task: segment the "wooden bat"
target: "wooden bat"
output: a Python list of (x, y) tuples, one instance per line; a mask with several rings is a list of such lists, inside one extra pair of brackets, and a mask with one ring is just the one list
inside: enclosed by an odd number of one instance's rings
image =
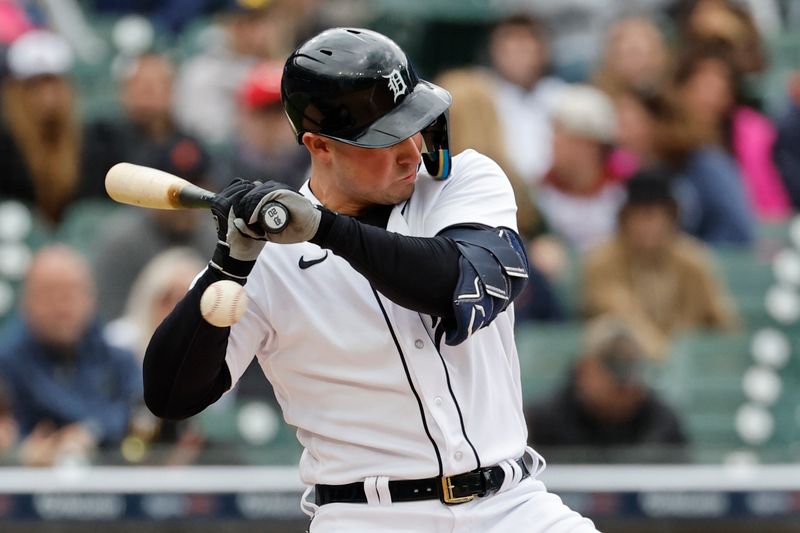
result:
[[(115, 165), (107, 172), (105, 180), (106, 191), (113, 200), (126, 204), (148, 208), (162, 209), (206, 208), (210, 206), (216, 194), (190, 183), (184, 179), (169, 173), (154, 168), (122, 162)], [(274, 201), (266, 204), (259, 214), (259, 220), (264, 230), (270, 233), (277, 233), (283, 230), (288, 222), (289, 212), (281, 202)]]

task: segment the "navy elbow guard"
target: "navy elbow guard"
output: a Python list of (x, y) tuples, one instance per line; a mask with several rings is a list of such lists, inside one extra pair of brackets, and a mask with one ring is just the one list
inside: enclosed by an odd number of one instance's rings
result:
[(461, 227), (446, 230), (440, 234), (454, 240), (461, 254), (459, 266), (460, 270), (453, 301), (454, 321), (444, 321), (439, 324), (438, 338), (444, 333), (446, 345), (458, 345), (480, 329), (489, 325), (522, 292), (528, 277), (528, 262), (524, 244), (517, 233), (507, 228), (477, 229)]

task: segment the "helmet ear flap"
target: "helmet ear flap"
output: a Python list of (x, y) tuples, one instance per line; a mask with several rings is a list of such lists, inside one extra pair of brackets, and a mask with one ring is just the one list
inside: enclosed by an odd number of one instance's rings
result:
[(423, 162), (428, 173), (434, 178), (438, 180), (443, 180), (449, 177), (451, 168), (451, 159), (449, 147), (448, 116), (449, 112), (445, 111), (428, 126), (421, 131), (425, 147), (425, 151), (422, 155)]

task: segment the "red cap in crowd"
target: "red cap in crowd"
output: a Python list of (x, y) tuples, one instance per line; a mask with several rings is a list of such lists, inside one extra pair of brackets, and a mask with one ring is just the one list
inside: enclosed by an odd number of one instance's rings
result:
[(279, 62), (270, 61), (261, 63), (254, 67), (245, 79), (240, 88), (240, 100), (243, 105), (250, 108), (263, 108), (281, 102), (281, 82), (283, 67)]

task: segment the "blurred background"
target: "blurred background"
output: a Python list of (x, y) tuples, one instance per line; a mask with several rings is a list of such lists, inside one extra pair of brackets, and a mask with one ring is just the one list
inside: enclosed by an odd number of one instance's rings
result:
[(593, 519), (604, 532), (800, 531), (800, 4), (798, 0), (108, 0), (0, 0), (0, 531), (76, 531), (306, 531), (298, 500), (302, 490), (295, 467), (301, 451), (258, 367), (252, 366), (236, 388), (199, 416), (177, 423), (156, 420), (141, 403), (141, 361), (149, 337), (211, 255), (216, 235), (207, 212), (142, 210), (113, 204), (102, 189), (106, 170), (120, 160), (157, 167), (216, 191), (234, 177), (278, 179), (298, 187), (305, 180), (310, 159), (294, 139), (280, 107), (281, 65), (293, 48), (323, 28), (346, 25), (371, 28), (389, 35), (406, 50), (421, 77), (440, 83), (455, 96), (450, 116), (453, 153), (473, 148), (497, 160), (515, 186), (520, 233), (527, 239), (533, 271), (529, 287), (516, 303), (517, 338), (530, 443), (549, 460), (543, 480), (572, 507)]

